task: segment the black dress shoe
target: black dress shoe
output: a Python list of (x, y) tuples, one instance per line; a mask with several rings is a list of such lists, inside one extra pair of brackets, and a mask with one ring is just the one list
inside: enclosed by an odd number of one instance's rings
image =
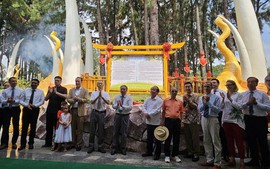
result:
[(18, 149), (18, 150), (22, 150), (26, 148), (26, 146), (25, 145), (21, 145)]
[(107, 152), (103, 149), (105, 148), (98, 148), (98, 151), (102, 153), (106, 153)]
[(94, 148), (89, 148), (87, 152), (89, 154), (93, 152), (94, 150)]
[(141, 155), (143, 156), (142, 157), (152, 156), (152, 153), (145, 153)]
[(126, 153), (127, 155), (126, 150), (121, 150), (121, 154), (124, 155), (126, 155)]
[(111, 149), (111, 155), (115, 155), (116, 154), (116, 150), (115, 149)]
[(160, 155), (156, 155), (156, 153), (153, 158), (153, 160), (159, 160), (160, 159)]
[(4, 144), (0, 146), (0, 150), (2, 150), (8, 148), (8, 147), (9, 146)]
[(199, 161), (199, 156), (195, 155), (192, 157), (192, 161), (195, 162)]
[(251, 159), (253, 160), (249, 160), (251, 161), (245, 163), (246, 166), (259, 166), (259, 161), (255, 160)]
[(81, 149), (80, 145), (79, 147), (78, 145), (76, 148), (76, 151), (80, 151)]
[(33, 147), (34, 149), (33, 144), (29, 144), (28, 150), (29, 149), (33, 149)]

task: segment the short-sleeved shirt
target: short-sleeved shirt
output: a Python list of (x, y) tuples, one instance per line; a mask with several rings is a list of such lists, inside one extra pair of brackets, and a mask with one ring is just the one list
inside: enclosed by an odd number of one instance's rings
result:
[(183, 102), (178, 99), (177, 99), (168, 98), (163, 101), (163, 105), (162, 108), (164, 112), (165, 110), (165, 118), (173, 118), (171, 119), (181, 118), (181, 115), (184, 111)]
[[(66, 98), (63, 98), (59, 96), (53, 91), (53, 93), (52, 93), (50, 98), (49, 99), (48, 107), (47, 108), (46, 113), (53, 113), (57, 114), (58, 110), (61, 110), (61, 102), (66, 100), (64, 99)], [(62, 94), (67, 94), (67, 89), (64, 87), (61, 86), (57, 87), (57, 92), (61, 93)]]

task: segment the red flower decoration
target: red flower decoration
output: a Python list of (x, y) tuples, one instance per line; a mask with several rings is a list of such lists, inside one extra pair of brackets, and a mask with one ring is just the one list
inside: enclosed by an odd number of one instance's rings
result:
[(201, 66), (205, 66), (207, 63), (207, 58), (206, 60), (204, 51), (201, 51), (200, 54), (200, 59), (199, 59)]
[(166, 42), (164, 43), (163, 44), (163, 53), (167, 59), (167, 60), (171, 60), (170, 59), (169, 51), (171, 50), (171, 44), (167, 42)]
[(209, 68), (207, 71), (207, 77), (212, 77), (212, 74)]
[(105, 64), (105, 59), (104, 55), (101, 55), (99, 59), (99, 63), (103, 65)]
[(184, 72), (185, 71), (187, 73), (191, 72), (190, 71), (190, 67), (188, 66), (188, 62), (185, 62)]
[(110, 59), (112, 55), (111, 53), (113, 49), (114, 46), (113, 45), (110, 41), (107, 45), (107, 55), (108, 59)]

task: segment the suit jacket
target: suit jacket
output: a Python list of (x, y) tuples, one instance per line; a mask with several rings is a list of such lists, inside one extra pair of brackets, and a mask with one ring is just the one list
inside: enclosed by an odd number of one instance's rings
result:
[[(86, 104), (89, 100), (88, 101), (89, 96), (88, 91), (86, 88), (81, 87), (81, 89), (80, 93), (78, 97), (81, 98), (78, 102), (78, 115), (79, 117), (83, 116), (87, 116), (86, 108)], [(75, 98), (75, 88), (71, 88), (73, 89), (70, 89), (67, 99), (67, 100), (71, 105), (71, 109), (75, 103), (74, 96)]]

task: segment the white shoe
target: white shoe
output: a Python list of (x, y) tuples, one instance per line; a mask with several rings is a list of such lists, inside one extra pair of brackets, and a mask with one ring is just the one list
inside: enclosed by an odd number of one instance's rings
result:
[(181, 161), (181, 159), (177, 156), (171, 158), (178, 163), (182, 162)]
[(168, 163), (170, 163), (170, 157), (168, 156), (165, 157), (165, 162)]

